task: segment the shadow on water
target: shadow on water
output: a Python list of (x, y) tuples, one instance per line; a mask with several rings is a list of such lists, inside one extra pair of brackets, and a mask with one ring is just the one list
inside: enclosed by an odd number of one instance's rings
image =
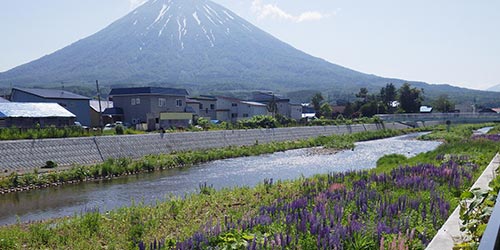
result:
[(369, 169), (376, 166), (376, 161), (384, 155), (396, 153), (411, 156), (434, 149), (441, 143), (429, 141), (417, 141), (413, 139), (421, 134), (413, 134), (391, 138), (357, 143), (354, 150), (341, 151), (335, 154), (323, 154), (311, 149), (301, 149), (275, 153), (266, 155), (220, 160), (185, 168), (172, 169), (145, 174), (124, 177), (112, 180), (77, 184), (3, 195), (0, 201), (0, 225), (16, 223), (18, 219), (23, 222), (73, 215), (97, 207), (101, 211), (105, 211), (115, 208), (129, 205), (134, 201), (150, 204), (171, 195), (181, 196), (185, 194), (197, 191), (199, 184), (205, 182), (217, 188), (241, 186), (253, 186), (267, 178), (286, 180), (293, 179), (303, 176), (307, 177), (317, 174), (338, 171), (345, 171)]

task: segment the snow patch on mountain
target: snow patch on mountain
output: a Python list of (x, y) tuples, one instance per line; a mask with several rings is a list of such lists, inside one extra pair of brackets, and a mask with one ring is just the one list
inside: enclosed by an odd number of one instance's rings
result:
[(196, 10), (193, 14), (193, 18), (194, 17), (198, 24), (199, 25), (201, 25), (201, 22), (198, 16)]
[(170, 8), (170, 6), (168, 6), (165, 4), (163, 4), (162, 9), (161, 9), (159, 14), (155, 20), (151, 25), (151, 26), (153, 25), (162, 19), (163, 19), (163, 18), (165, 14)]

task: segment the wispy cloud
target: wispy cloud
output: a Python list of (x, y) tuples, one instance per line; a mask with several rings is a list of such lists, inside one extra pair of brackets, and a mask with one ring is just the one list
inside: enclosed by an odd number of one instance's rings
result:
[(132, 10), (140, 6), (149, 0), (129, 0), (129, 6), (130, 10)]
[(260, 20), (268, 18), (279, 19), (300, 23), (300, 22), (321, 20), (330, 16), (331, 15), (324, 14), (318, 11), (310, 11), (304, 12), (298, 15), (294, 15), (287, 12), (282, 9), (276, 5), (270, 4), (265, 4), (260, 0), (253, 0), (252, 5), (252, 11), (257, 14), (257, 18)]

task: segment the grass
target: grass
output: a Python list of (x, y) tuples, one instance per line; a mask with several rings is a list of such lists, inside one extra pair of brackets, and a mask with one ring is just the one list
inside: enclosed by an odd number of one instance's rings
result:
[[(107, 135), (117, 135), (115, 129), (103, 131), (103, 132), (96, 130), (87, 130), (80, 127), (72, 126), (70, 127), (58, 128), (54, 127), (40, 128), (27, 129), (13, 128), (0, 128), (0, 140), (11, 140), (34, 139), (57, 138), (82, 137), (96, 136)], [(130, 129), (125, 129), (123, 134), (141, 134), (145, 132), (136, 130)]]

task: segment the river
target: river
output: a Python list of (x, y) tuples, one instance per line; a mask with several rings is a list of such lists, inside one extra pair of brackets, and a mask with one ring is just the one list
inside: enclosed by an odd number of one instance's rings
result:
[(338, 171), (361, 170), (374, 168), (378, 159), (384, 155), (397, 153), (410, 157), (423, 152), (434, 150), (441, 142), (414, 140), (420, 133), (384, 139), (357, 143), (354, 150), (341, 151), (335, 154), (321, 153), (314, 149), (304, 149), (292, 150), (265, 155), (220, 160), (184, 168), (173, 169), (151, 173), (125, 177), (106, 181), (90, 182), (2, 195), (0, 201), (0, 225), (12, 224), (18, 222), (26, 222), (74, 215), (97, 207), (101, 212), (124, 206), (128, 206), (133, 202), (142, 202), (149, 204), (162, 200), (171, 195), (181, 196), (185, 194), (198, 191), (199, 184), (206, 183), (218, 189), (225, 187), (246, 186), (253, 186), (267, 178), (286, 180)]

